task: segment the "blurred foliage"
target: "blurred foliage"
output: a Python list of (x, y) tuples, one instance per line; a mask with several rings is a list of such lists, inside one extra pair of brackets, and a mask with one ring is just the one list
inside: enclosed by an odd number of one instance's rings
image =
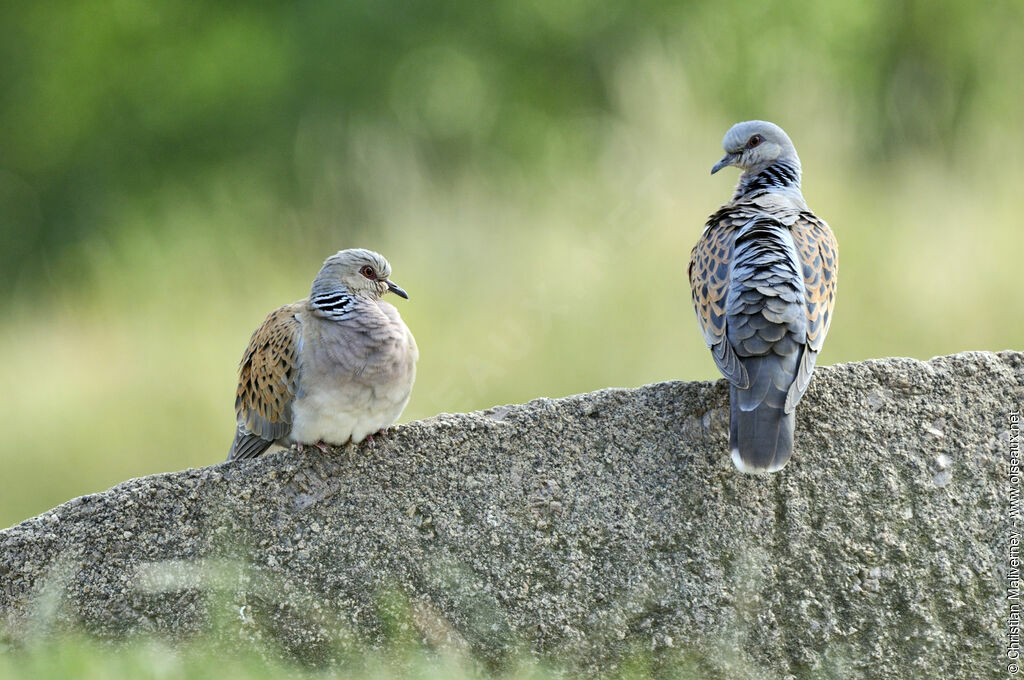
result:
[[(284, 632), (265, 608), (247, 603), (251, 593), (237, 592), (238, 564), (220, 563), (219, 583), (203, 581), (202, 623), (193, 620), (194, 629), (131, 634), (123, 637), (103, 636), (68, 623), (57, 613), (65, 606), (62, 581), (74, 572), (58, 575), (59, 567), (45, 576), (43, 587), (35, 592), (30, 614), (18, 630), (0, 629), (0, 679), (122, 678), (168, 680), (292, 678), (298, 680), (345, 678), (373, 680), (581, 680), (594, 677), (593, 664), (600, 664), (608, 680), (644, 680), (651, 678), (678, 680), (724, 680), (738, 677), (777, 678), (776, 673), (762, 669), (751, 675), (758, 662), (745, 650), (746, 631), (728, 626), (713, 638), (678, 641), (662, 634), (631, 630), (628, 639), (606, 649), (588, 665), (582, 659), (537, 649), (525, 639), (503, 639), (501, 650), (489, 649), (474, 630), (475, 645), (463, 637), (477, 615), (493, 622), (506, 620), (500, 611), (472, 613), (456, 627), (424, 599), (413, 600), (397, 585), (381, 586), (361, 620), (374, 620), (377, 628), (354, 630), (348, 615), (335, 609), (330, 601), (316, 599), (314, 608), (280, 604), (292, 616), (290, 624), (319, 632), (302, 644)], [(850, 677), (847, 647), (841, 642), (827, 647), (813, 678)], [(189, 590), (211, 574), (201, 560), (187, 569)], [(172, 576), (165, 584), (168, 595), (182, 593)], [(161, 570), (159, 562), (147, 566)]]
[(324, 257), (345, 246), (383, 251), (412, 300), (396, 302), (422, 347), (419, 377), (405, 420), (616, 385), (718, 376), (693, 321), (684, 263), (706, 217), (731, 193), (730, 177), (707, 177), (725, 130), (737, 120), (765, 117), (786, 127), (802, 154), (808, 203), (837, 231), (842, 261), (837, 312), (820, 364), (901, 353), (919, 357), (970, 349), (1019, 348), (1024, 326), (1018, 279), (1020, 220), (1016, 188), (1024, 179), (1019, 72), (1024, 60), (1024, 5), (1006, 0), (981, 5), (945, 0), (828, 3), (712, 1), (510, 0), (423, 3), (367, 2), (216, 3), (56, 0), (0, 5), (0, 334), (1, 452), (0, 527), (134, 475), (216, 462), (225, 455), (232, 431), (235, 367), (251, 331), (272, 308), (303, 296)]
[[(332, 662), (304, 665), (283, 659), (279, 649), (268, 643), (239, 637), (231, 647), (202, 638), (176, 643), (155, 638), (116, 643), (104, 643), (83, 634), (59, 636), (27, 646), (5, 650), (0, 646), (0, 678), (7, 680), (44, 680), (128, 678), (139, 680), (332, 680), (573, 680), (592, 676), (541, 662), (525, 655), (496, 669), (465, 652), (449, 649), (434, 649), (422, 644), (410, 645), (394, 644), (382, 649), (340, 649)], [(732, 651), (723, 650), (719, 655), (695, 662), (693, 653), (645, 654), (640, 651), (624, 659), (617, 669), (605, 675), (611, 680), (645, 680), (652, 677), (679, 680), (734, 678), (741, 671)]]
[[(596, 129), (578, 123), (615, 110), (605, 73), (647, 41), (672, 44), (693, 98), (730, 121), (753, 111), (785, 110), (810, 85), (831, 85), (826, 92), (812, 90), (805, 105), (822, 111), (821, 95), (846, 112), (866, 158), (902, 153), (914, 145), (951, 150), (971, 125), (986, 120), (993, 109), (1020, 110), (1018, 72), (1024, 52), (1019, 39), (1024, 8), (1011, 0), (979, 6), (954, 0), (876, 0), (861, 3), (747, 2), (734, 1), (502, 0), (495, 2), (300, 2), (151, 3), (140, 0), (100, 0), (88, 3), (58, 1), (41, 3), (5, 3), (0, 13), (0, 228), (6, 246), (0, 256), (0, 282), (37, 276), (37, 268), (90, 235), (118, 230), (117, 213), (125, 201), (145, 201), (169, 183), (200, 189), (214, 172), (263, 172), (280, 200), (303, 206), (310, 188), (295, 146), (317, 121), (340, 127), (358, 121), (392, 124), (410, 135), (437, 173), (482, 156), (492, 161), (534, 164), (545, 152), (545, 130), (566, 132), (572, 153), (591, 156)], [(342, 186), (348, 222), (366, 220), (356, 188)], [(332, 154), (354, 152), (342, 138)]]

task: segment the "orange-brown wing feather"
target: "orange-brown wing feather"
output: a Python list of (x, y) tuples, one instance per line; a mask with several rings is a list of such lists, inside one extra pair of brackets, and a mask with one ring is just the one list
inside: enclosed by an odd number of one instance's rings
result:
[(699, 240), (692, 251), (688, 270), (693, 302), (699, 324), (709, 347), (715, 345), (725, 337), (726, 331), (725, 300), (728, 288), (729, 264), (732, 256), (733, 242), (736, 229), (727, 211), (721, 210), (709, 219)]
[(726, 304), (735, 236), (738, 230), (751, 219), (751, 214), (741, 206), (731, 205), (721, 209), (710, 217), (700, 239), (692, 251), (688, 272), (696, 315), (707, 345), (711, 349), (714, 361), (724, 376), (739, 387), (746, 387), (748, 383), (747, 371), (738, 360), (727, 338)]
[(816, 352), (820, 351), (831, 322), (835, 302), (838, 271), (838, 247), (832, 231), (826, 223), (809, 212), (802, 212), (791, 229), (802, 266), (806, 298), (807, 334), (807, 345)]
[(296, 316), (302, 303), (296, 303), (274, 310), (254, 333), (240, 363), (239, 378), (235, 407), (239, 426), (265, 440), (274, 441), (287, 435), (291, 429), (291, 405), (298, 386), (301, 325)]

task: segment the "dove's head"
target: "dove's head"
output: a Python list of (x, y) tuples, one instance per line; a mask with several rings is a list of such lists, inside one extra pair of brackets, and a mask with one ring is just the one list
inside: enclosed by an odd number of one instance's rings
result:
[(381, 254), (365, 249), (347, 249), (338, 252), (327, 259), (314, 281), (312, 291), (313, 296), (333, 291), (342, 286), (351, 293), (368, 297), (375, 300), (390, 291), (408, 300), (408, 294), (400, 287), (389, 279), (391, 272), (390, 264)]
[(728, 166), (736, 166), (746, 173), (757, 172), (780, 160), (787, 161), (799, 169), (800, 165), (796, 151), (788, 135), (778, 126), (770, 122), (756, 120), (737, 123), (724, 136), (722, 144), (726, 154), (711, 170), (711, 175)]

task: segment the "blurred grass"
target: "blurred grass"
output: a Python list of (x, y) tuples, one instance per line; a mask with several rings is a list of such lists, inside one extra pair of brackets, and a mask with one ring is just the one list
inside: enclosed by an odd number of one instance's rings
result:
[[(384, 587), (376, 593), (373, 606), (374, 631), (349, 629), (349, 618), (332, 609), (330, 602), (317, 602), (314, 609), (305, 609), (301, 603), (277, 604), (293, 615), (283, 630), (263, 606), (238, 605), (251, 596), (232, 592), (231, 583), (238, 581), (237, 563), (220, 563), (204, 574), (204, 617), (198, 630), (168, 630), (113, 639), (94, 636), (61, 622), (61, 577), (52, 570), (36, 596), (28, 621), (15, 631), (0, 629), (0, 678), (256, 678), (360, 678), (370, 680), (387, 678), (473, 680), (542, 680), (593, 677), (587, 666), (598, 659), (559, 658), (531, 649), (524, 641), (502, 640), (499, 650), (478, 639), (474, 648), (454, 626), (429, 605), (412, 603), (399, 588)], [(740, 649), (725, 640), (707, 641), (701, 646), (652, 640), (634, 639), (603, 652), (600, 661), (607, 677), (617, 680), (652, 678), (731, 678), (751, 663)], [(174, 574), (157, 575), (157, 588), (177, 592)], [(187, 584), (196, 585), (197, 563), (189, 562)], [(488, 612), (475, 614), (493, 620)], [(305, 629), (308, 639), (296, 634)], [(837, 667), (831, 659), (824, 667)]]
[(219, 680), (288, 678), (304, 679), (359, 678), (367, 680), (384, 680), (389, 678), (470, 680), (474, 678), (514, 678), (542, 680), (549, 677), (559, 677), (527, 663), (516, 664), (513, 671), (502, 673), (488, 673), (467, 657), (396, 646), (386, 651), (364, 653), (329, 667), (302, 666), (285, 662), (257, 646), (242, 644), (227, 650), (223, 645), (200, 640), (174, 645), (156, 640), (142, 640), (126, 643), (103, 643), (84, 636), (62, 636), (49, 641), (0, 655), (0, 678), (47, 680), (53, 678), (129, 678), (161, 680), (215, 678)]
[[(254, 680), (287, 678), (297, 680), (327, 680), (337, 678), (357, 678), (361, 680), (390, 680), (396, 678), (411, 680), (545, 680), (581, 678), (587, 676), (548, 666), (527, 658), (512, 661), (500, 670), (493, 670), (465, 655), (432, 651), (425, 648), (397, 646), (378, 652), (366, 651), (329, 666), (303, 666), (285, 662), (247, 644), (226, 650), (222, 645), (199, 641), (173, 645), (157, 640), (143, 640), (127, 643), (103, 643), (84, 636), (65, 636), (25, 649), (0, 654), (0, 679), (47, 680), (61, 678), (91, 679), (124, 678), (162, 680)], [(647, 678), (669, 678), (680, 680), (714, 677), (734, 677), (735, 668), (727, 664), (710, 675), (699, 670), (700, 666), (682, 654), (667, 662), (653, 663), (645, 655), (639, 654), (625, 661), (616, 671), (605, 676), (614, 680), (641, 680)]]
[[(19, 22), (0, 22), (0, 147), (0, 222), (5, 238), (0, 358), (1, 527), (78, 495), (101, 490), (126, 478), (223, 460), (232, 434), (235, 367), (250, 334), (272, 308), (305, 296), (322, 259), (340, 248), (360, 246), (383, 251), (412, 300), (395, 301), (422, 348), (417, 385), (403, 420), (616, 386), (718, 377), (694, 322), (684, 268), (707, 215), (729, 197), (736, 175), (708, 177), (723, 133), (736, 120), (762, 116), (782, 124), (795, 140), (805, 168), (804, 195), (837, 234), (841, 253), (840, 298), (821, 364), (892, 355), (930, 356), (970, 349), (1020, 348), (1024, 325), (1019, 288), (1020, 215), (1015, 198), (1024, 173), (1017, 90), (998, 85), (1014, 75), (1021, 52), (1019, 7), (1001, 2), (983, 16), (957, 3), (866, 3), (857, 10), (828, 5), (800, 11), (779, 0), (774, 13), (739, 2), (648, 3), (646, 15), (612, 4), (498, 3), (478, 17), (468, 5), (421, 16), (382, 6), (272, 8), (192, 17), (181, 7), (152, 8), (127, 0), (98, 14), (74, 12), (59, 26), (48, 19), (54, 8), (26, 5)], [(316, 61), (317, 48), (339, 40), (330, 60)]]
[[(272, 619), (263, 602), (254, 606), (238, 604), (251, 596), (231, 591), (230, 583), (237, 579), (236, 565), (222, 564), (215, 568), (223, 583), (204, 582), (204, 621), (197, 630), (167, 630), (115, 638), (95, 636), (69, 626), (58, 613), (64, 605), (52, 570), (37, 596), (30, 617), (17, 631), (0, 629), (0, 679), (88, 678), (289, 678), (302, 679), (355, 678), (373, 680), (389, 678), (471, 680), (534, 680), (592, 678), (597, 666), (609, 680), (761, 678), (771, 680), (780, 676), (756, 663), (744, 646), (745, 634), (727, 627), (714, 639), (684, 640), (632, 631), (629, 638), (596, 652), (589, 658), (559, 656), (534, 648), (525, 640), (502, 639), (496, 648), (486, 642), (491, 626), (473, 631), (472, 619), (459, 630), (428, 604), (411, 602), (401, 590), (384, 587), (376, 593), (373, 606), (374, 631), (349, 629), (349, 617), (333, 610), (330, 602), (319, 600), (313, 610), (294, 602), (276, 605), (292, 614), (284, 628)], [(847, 646), (838, 642), (825, 651), (813, 678), (849, 677)], [(494, 621), (504, 618), (497, 612), (477, 611), (471, 615)], [(189, 562), (189, 584), (194, 587), (197, 563)], [(163, 585), (176, 592), (173, 575)], [(304, 629), (308, 637), (296, 635)]]

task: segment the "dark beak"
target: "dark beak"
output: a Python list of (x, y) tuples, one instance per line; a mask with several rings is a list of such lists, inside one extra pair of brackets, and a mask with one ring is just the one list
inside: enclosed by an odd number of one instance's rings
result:
[(724, 168), (734, 164), (739, 157), (739, 154), (733, 153), (727, 153), (721, 160), (712, 167), (711, 172), (712, 175)]
[(406, 291), (392, 281), (388, 280), (386, 282), (389, 291), (407, 300), (409, 297)]

